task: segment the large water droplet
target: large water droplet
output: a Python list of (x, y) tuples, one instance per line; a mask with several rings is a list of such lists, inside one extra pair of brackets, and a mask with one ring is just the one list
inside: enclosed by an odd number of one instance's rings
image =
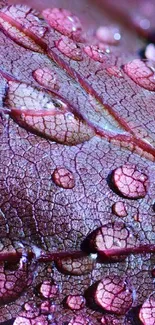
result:
[(136, 233), (135, 234), (131, 228), (126, 226), (122, 221), (118, 222), (117, 221), (113, 223), (109, 223), (98, 228), (88, 235), (82, 244), (82, 249), (87, 251), (90, 252), (97, 252), (101, 258), (101, 260), (105, 261), (106, 259), (110, 259), (110, 261), (118, 261), (123, 258), (121, 257), (123, 256), (111, 256), (110, 253), (111, 252), (116, 249), (123, 249), (131, 247), (137, 247), (140, 243), (139, 239)]
[(116, 215), (120, 217), (124, 217), (127, 216), (127, 211), (125, 203), (121, 201), (117, 201), (119, 202), (115, 202), (112, 207), (112, 212)]
[(155, 61), (155, 45), (150, 43), (150, 44), (147, 45), (145, 51), (145, 57), (149, 60)]
[(70, 39), (66, 36), (62, 36), (59, 40), (55, 42), (56, 46), (60, 52), (67, 56), (68, 57), (72, 59), (77, 61), (81, 61), (82, 59), (82, 52), (80, 48), (74, 41)]
[(118, 27), (112, 26), (101, 26), (97, 29), (96, 33), (96, 37), (97, 35), (98, 40), (104, 43), (111, 45), (115, 45), (119, 44), (119, 43), (121, 39), (121, 35), (119, 30)]
[(82, 30), (82, 26), (80, 21), (78, 17), (72, 14), (69, 10), (56, 8), (51, 8), (53, 9), (48, 8), (48, 9), (43, 10), (42, 15), (43, 13), (43, 16), (48, 22), (51, 27), (55, 29), (62, 34), (69, 37), (74, 39), (75, 40), (80, 41), (81, 37)]
[(95, 134), (94, 130), (90, 127), (82, 120), (74, 115), (71, 111), (71, 107), (61, 98), (53, 93), (50, 94), (44, 90), (41, 90), (28, 84), (14, 81), (8, 81), (8, 85), (7, 92), (5, 100), (5, 104), (11, 109), (10, 115), (22, 126), (29, 130), (46, 138), (65, 144), (69, 145), (73, 145), (84, 142), (90, 139)]
[(154, 325), (155, 323), (155, 292), (151, 293), (150, 295), (143, 304), (140, 310), (139, 317), (143, 324), (146, 325)]
[(70, 257), (66, 256), (68, 257), (57, 258), (56, 263), (55, 261), (56, 266), (61, 273), (72, 275), (82, 275), (90, 273), (93, 269), (95, 261), (90, 257), (88, 256), (77, 257), (75, 256)]
[(46, 33), (47, 29), (44, 22), (38, 18), (38, 13), (34, 10), (24, 5), (14, 5), (12, 6), (4, 7), (0, 13), (0, 25), (7, 35), (12, 39), (18, 44), (30, 50), (35, 51), (40, 53), (44, 53), (48, 45), (42, 40), (42, 36)]
[(146, 89), (151, 91), (155, 91), (155, 66), (154, 62), (137, 59), (133, 60), (133, 61), (126, 64), (125, 64), (123, 68), (126, 74), (135, 82), (140, 86)]
[(63, 188), (68, 189), (72, 189), (75, 185), (75, 181), (73, 173), (69, 170), (63, 167), (59, 167), (55, 169), (53, 174), (52, 176), (53, 180), (55, 183), (57, 185)]
[(84, 47), (84, 52), (92, 59), (98, 62), (102, 63), (106, 61), (107, 55), (108, 54), (110, 53), (110, 49), (105, 45), (101, 44), (97, 45), (90, 45), (90, 46), (88, 45)]
[[(23, 252), (23, 255), (20, 260), (18, 264), (13, 264), (14, 267), (15, 265), (15, 269), (7, 269), (7, 265), (5, 265), (3, 261), (0, 264), (0, 304), (4, 304), (8, 302), (12, 301), (18, 298), (24, 290), (26, 288), (31, 284), (32, 280), (32, 272), (30, 264), (28, 267), (28, 262), (25, 254)], [(4, 250), (3, 253), (5, 253)], [(7, 256), (7, 251), (6, 254)]]
[(122, 279), (118, 276), (110, 276), (104, 278), (100, 281), (97, 283), (94, 294), (94, 299), (97, 305), (98, 305), (105, 310), (109, 312), (121, 315), (125, 314), (129, 309), (131, 306), (133, 301), (132, 292), (132, 291), (126, 281), (126, 280)]
[(33, 76), (38, 83), (44, 87), (50, 90), (59, 90), (60, 87), (59, 84), (58, 76), (57, 76), (56, 72), (53, 71), (45, 67), (43, 68), (39, 68), (34, 71), (33, 72)]
[(148, 187), (148, 176), (139, 170), (135, 165), (130, 164), (126, 164), (124, 165), (119, 167), (114, 170), (112, 174), (112, 182), (114, 186), (114, 190), (115, 188), (119, 193), (117, 194), (120, 194), (129, 199), (137, 199), (145, 197)]
[(67, 307), (73, 310), (79, 310), (83, 308), (85, 306), (86, 302), (85, 298), (81, 295), (69, 295), (66, 299), (65, 303)]

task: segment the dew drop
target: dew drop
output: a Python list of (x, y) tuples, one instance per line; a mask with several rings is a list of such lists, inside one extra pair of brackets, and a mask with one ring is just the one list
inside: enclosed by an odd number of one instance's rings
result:
[(145, 57), (149, 60), (155, 61), (155, 45), (151, 43), (147, 45), (145, 51)]
[(16, 81), (8, 81), (8, 86), (5, 101), (5, 105), (11, 109), (10, 115), (16, 120), (18, 124), (30, 131), (51, 140), (68, 145), (73, 145), (87, 141), (95, 135), (95, 131), (81, 119), (74, 115), (71, 111), (72, 108), (60, 97), (54, 93), (50, 94), (46, 90), (42, 90), (25, 83), (21, 83)]
[(20, 313), (15, 320), (13, 324), (14, 325), (45, 325), (49, 325), (49, 324), (45, 315), (40, 315), (40, 310), (35, 306), (33, 307), (31, 303), (30, 308), (26, 307), (25, 310), (20, 312)]
[(40, 285), (39, 292), (40, 294), (43, 298), (50, 299), (54, 298), (58, 293), (58, 286), (50, 281), (45, 281)]
[(67, 257), (57, 258), (56, 263), (55, 261), (56, 266), (61, 273), (72, 275), (82, 275), (90, 273), (93, 269), (95, 261), (88, 256), (77, 257), (71, 256), (73, 257)]
[(121, 69), (116, 66), (110, 66), (112, 67), (107, 67), (106, 70), (110, 76), (119, 77), (117, 78), (122, 78), (123, 77), (123, 73), (122, 73)]
[(150, 295), (145, 301), (142, 306), (140, 310), (139, 317), (142, 322), (143, 325), (154, 325), (155, 323), (155, 292), (151, 293)]
[(123, 68), (125, 73), (135, 82), (140, 86), (146, 89), (151, 91), (155, 91), (155, 63), (150, 61), (138, 59), (136, 59), (132, 61), (125, 64)]
[(55, 304), (50, 302), (49, 300), (46, 300), (42, 302), (40, 306), (40, 309), (42, 313), (43, 314), (47, 315), (55, 313), (56, 309), (56, 305)]
[(60, 86), (59, 85), (58, 77), (56, 73), (56, 72), (53, 71), (45, 67), (37, 69), (32, 73), (35, 80), (42, 86), (50, 90), (59, 90)]
[(92, 325), (89, 320), (89, 319), (85, 317), (78, 315), (80, 316), (74, 316), (70, 321), (68, 324), (69, 325)]
[(67, 56), (68, 57), (72, 59), (77, 61), (81, 61), (82, 59), (82, 52), (80, 48), (74, 41), (70, 39), (66, 36), (62, 36), (59, 40), (55, 42), (56, 46), (60, 52)]
[(118, 261), (122, 260), (122, 256), (112, 256), (108, 255), (110, 251), (114, 250), (115, 249), (124, 249), (130, 247), (136, 247), (140, 245), (140, 241), (137, 235), (132, 229), (131, 227), (127, 227), (122, 221), (116, 221), (113, 223), (109, 223), (98, 228), (89, 234), (83, 242), (81, 247), (84, 251), (91, 252), (97, 252), (100, 258), (104, 261), (107, 259), (111, 261)]
[(107, 58), (107, 54), (111, 53), (110, 52), (110, 50), (106, 45), (100, 44), (98, 45), (90, 45), (90, 46), (88, 45), (84, 47), (84, 52), (92, 59), (96, 61), (101, 63), (105, 62), (106, 58)]
[(72, 310), (80, 310), (85, 306), (86, 302), (85, 298), (81, 295), (69, 295), (66, 299), (65, 303), (67, 307), (71, 309)]
[(111, 45), (115, 45), (119, 44), (120, 40), (121, 40), (121, 36), (120, 32), (118, 28), (114, 26), (101, 26), (97, 29), (96, 33), (96, 37), (97, 35), (98, 40), (104, 43)]
[(28, 49), (36, 52), (43, 53), (47, 49), (47, 45), (41, 37), (46, 33), (47, 29), (44, 22), (38, 19), (36, 19), (38, 14), (36, 11), (24, 5), (13, 5), (11, 6), (5, 7), (1, 10), (0, 15), (0, 26), (3, 31), (12, 39), (18, 44)]
[(94, 299), (97, 305), (109, 312), (119, 315), (123, 315), (128, 311), (131, 306), (133, 301), (132, 292), (132, 291), (126, 281), (126, 280), (120, 278), (120, 277), (116, 276), (112, 276), (106, 277), (97, 283), (94, 294)]
[(69, 37), (74, 39), (75, 40), (80, 41), (81, 37), (82, 30), (82, 26), (80, 21), (78, 17), (72, 14), (69, 10), (56, 8), (49, 8), (44, 10), (43, 9), (42, 15), (43, 13), (43, 16), (47, 21), (51, 27), (55, 29), (62, 34)]
[(130, 164), (126, 164), (124, 165), (119, 167), (114, 170), (112, 174), (112, 182), (114, 186), (114, 188), (119, 192), (117, 193), (129, 199), (137, 199), (145, 197), (146, 193), (147, 193), (148, 183), (148, 176), (139, 170), (138, 169), (135, 165)]
[(63, 167), (59, 167), (55, 169), (52, 176), (53, 180), (57, 186), (58, 185), (60, 187), (67, 189), (72, 189), (75, 185), (75, 181), (73, 173), (69, 170)]
[(124, 217), (127, 216), (127, 212), (126, 205), (125, 206), (124, 202), (120, 201), (117, 202), (112, 205), (112, 212), (116, 215), (120, 217)]

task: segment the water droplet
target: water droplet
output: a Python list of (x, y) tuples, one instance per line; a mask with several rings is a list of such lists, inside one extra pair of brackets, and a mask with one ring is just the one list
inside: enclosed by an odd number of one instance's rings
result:
[(81, 61), (82, 59), (82, 52), (80, 48), (74, 41), (70, 39), (66, 36), (62, 36), (59, 40), (55, 42), (56, 46), (60, 52), (64, 54), (68, 57), (74, 60)]
[(85, 317), (78, 315), (80, 316), (74, 316), (70, 321), (68, 324), (69, 325), (92, 325), (89, 320), (89, 319)]
[(97, 35), (98, 40), (104, 43), (111, 45), (115, 45), (119, 44), (119, 43), (121, 39), (121, 35), (119, 30), (118, 27), (112, 26), (101, 26), (97, 29), (96, 33), (96, 37)]
[(148, 176), (139, 170), (135, 165), (130, 164), (126, 164), (124, 165), (119, 167), (114, 170), (112, 174), (112, 182), (114, 186), (119, 193), (121, 195), (129, 199), (137, 199), (145, 197), (146, 193), (147, 193), (148, 183)]
[(116, 276), (112, 276), (106, 277), (97, 283), (94, 294), (94, 299), (97, 305), (98, 305), (105, 310), (112, 313), (119, 315), (123, 315), (128, 311), (132, 304), (133, 300), (132, 295), (132, 291), (129, 287), (126, 281), (126, 280), (120, 278), (120, 277)]
[(50, 90), (59, 90), (60, 87), (59, 84), (57, 73), (45, 67), (44, 68), (40, 68), (33, 71), (33, 76), (36, 81), (41, 85), (46, 88)]
[[(44, 324), (45, 325), (49, 325), (48, 321), (47, 320), (45, 315), (40, 315), (40, 310), (36, 306), (31, 303), (30, 302), (30, 307), (23, 308), (26, 309), (20, 312), (20, 313), (15, 320), (13, 324), (14, 325), (40, 325)], [(27, 304), (28, 306), (28, 303)]]
[(142, 306), (140, 310), (139, 317), (143, 324), (146, 325), (154, 325), (155, 323), (155, 292), (151, 293), (150, 295), (145, 301)]
[(52, 176), (53, 180), (57, 186), (58, 185), (60, 187), (67, 189), (72, 189), (75, 185), (75, 181), (73, 173), (67, 169), (63, 167), (59, 167), (55, 169), (53, 174)]
[(30, 50), (35, 51), (43, 54), (47, 47), (47, 45), (41, 37), (43, 35), (46, 33), (47, 29), (44, 22), (40, 20), (36, 21), (37, 12), (24, 5), (14, 5), (12, 6), (5, 7), (1, 10), (0, 15), (0, 25), (3, 31), (12, 39), (18, 44)]
[(67, 307), (73, 310), (79, 310), (83, 308), (85, 306), (86, 302), (85, 298), (81, 295), (69, 295), (66, 299), (65, 303)]
[(43, 13), (43, 16), (48, 22), (51, 27), (55, 29), (62, 34), (69, 37), (74, 39), (75, 40), (80, 41), (82, 32), (82, 26), (80, 21), (78, 17), (72, 14), (69, 10), (56, 8), (51, 8), (53, 9), (48, 8), (48, 9), (43, 10), (42, 15)]
[(155, 61), (155, 45), (150, 43), (150, 44), (147, 45), (145, 51), (145, 57), (149, 60)]
[(100, 44), (98, 45), (90, 45), (90, 46), (88, 45), (84, 47), (84, 52), (92, 59), (98, 62), (102, 63), (106, 61), (107, 56), (110, 52), (110, 50), (106, 45)]
[(4, 264), (4, 262), (0, 262), (0, 272), (1, 276), (0, 287), (0, 304), (2, 304), (13, 301), (18, 298), (27, 286), (31, 284), (33, 276), (32, 277), (33, 270), (31, 270), (31, 266), (26, 262), (28, 262), (25, 254), (23, 252), (23, 254), (18, 264), (11, 264), (11, 268), (12, 266), (15, 268), (11, 269), (7, 268), (8, 264)]
[(140, 86), (146, 89), (151, 91), (155, 91), (155, 66), (154, 62), (150, 62), (146, 60), (136, 59), (131, 62), (129, 62), (126, 64), (125, 64), (123, 68), (126, 74), (135, 82)]
[(127, 212), (126, 205), (123, 203), (125, 202), (119, 201), (115, 203), (114, 203), (112, 207), (112, 212), (116, 215), (120, 217), (123, 217), (127, 216)]
[(71, 257), (66, 256), (68, 257), (57, 258), (56, 263), (55, 261), (56, 266), (61, 273), (72, 275), (82, 275), (90, 273), (93, 269), (95, 261), (88, 256), (76, 257), (73, 256)]
[(128, 227), (121, 221), (116, 221), (113, 223), (109, 223), (98, 228), (89, 234), (83, 242), (81, 247), (84, 251), (91, 252), (97, 252), (100, 258), (104, 261), (107, 259), (111, 261), (117, 261), (122, 260), (122, 256), (114, 256), (109, 255), (109, 252), (114, 250), (115, 249), (124, 249), (130, 247), (137, 247), (140, 243), (139, 239), (136, 233), (134, 232), (133, 232), (132, 228)]
[(110, 76), (119, 77), (117, 78), (122, 78), (123, 76), (122, 70), (118, 67), (116, 66), (110, 66), (112, 67), (107, 67), (106, 70)]
[(39, 292), (42, 297), (47, 299), (51, 299), (55, 297), (58, 293), (58, 286), (52, 282), (50, 281), (45, 281), (41, 284), (40, 284), (39, 288)]
[(73, 145), (87, 141), (95, 135), (95, 131), (82, 120), (70, 112), (71, 108), (62, 98), (53, 93), (50, 94), (44, 90), (41, 90), (28, 84), (15, 81), (8, 81), (8, 86), (5, 100), (5, 104), (11, 109), (10, 115), (16, 120), (18, 124), (32, 132), (54, 141), (65, 144), (69, 145)]

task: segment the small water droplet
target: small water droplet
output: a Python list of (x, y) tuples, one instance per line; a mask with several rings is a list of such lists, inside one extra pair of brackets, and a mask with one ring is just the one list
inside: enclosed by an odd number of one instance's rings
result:
[(116, 187), (117, 193), (129, 199), (137, 199), (145, 197), (148, 187), (148, 176), (139, 170), (135, 165), (130, 164), (126, 164), (124, 165), (119, 167), (114, 170), (112, 174), (112, 183), (114, 187), (114, 190)]
[(114, 203), (112, 207), (112, 212), (116, 215), (120, 217), (124, 217), (127, 216), (127, 209), (125, 203), (121, 201), (117, 201), (119, 202)]
[(133, 300), (132, 295), (132, 291), (129, 287), (126, 281), (117, 276), (113, 275), (113, 276), (106, 277), (97, 283), (94, 294), (94, 299), (97, 305), (98, 305), (105, 310), (112, 313), (119, 315), (123, 315), (128, 311), (132, 304)]
[(111, 26), (101, 26), (97, 29), (96, 33), (96, 37), (97, 35), (98, 40), (104, 43), (111, 45), (115, 45), (119, 44), (119, 43), (121, 39), (121, 34), (118, 28), (119, 27)]
[(85, 317), (78, 315), (80, 316), (74, 316), (70, 321), (68, 324), (69, 325), (92, 325), (89, 320), (89, 319)]
[(112, 67), (107, 67), (106, 70), (110, 76), (114, 76), (120, 78), (124, 77), (123, 76), (122, 70), (118, 67), (116, 66), (110, 66)]
[(45, 67), (43, 68), (36, 69), (33, 73), (32, 73), (35, 80), (41, 85), (48, 89), (53, 90), (59, 90), (60, 87), (59, 84), (57, 73)]
[(85, 298), (81, 295), (70, 295), (66, 298), (65, 305), (72, 310), (79, 310), (83, 308), (85, 306), (86, 302)]
[(60, 52), (67, 56), (68, 57), (73, 60), (80, 61), (82, 60), (82, 52), (80, 48), (74, 41), (70, 39), (66, 36), (62, 36), (59, 40), (55, 42), (56, 46)]
[(140, 310), (139, 317), (143, 324), (146, 325), (154, 325), (155, 319), (154, 314), (155, 316), (155, 292), (151, 293), (150, 295), (145, 301), (142, 306)]
[(145, 51), (145, 55), (146, 59), (150, 60), (155, 61), (155, 45), (151, 43), (147, 45)]
[(101, 44), (97, 45), (90, 45), (90, 46), (88, 45), (84, 47), (84, 52), (92, 59), (96, 61), (101, 63), (105, 62), (106, 59), (108, 54), (111, 52), (109, 48), (105, 45)]
[(69, 170), (63, 167), (59, 167), (55, 169), (53, 174), (52, 176), (53, 180), (57, 186), (62, 187), (66, 189), (72, 189), (75, 185), (75, 181), (73, 173)]
[(50, 281), (45, 281), (40, 285), (39, 290), (39, 292), (42, 297), (48, 299), (54, 298), (58, 293), (58, 286), (52, 282)]
[(82, 30), (82, 26), (80, 21), (78, 17), (72, 14), (69, 10), (56, 8), (51, 8), (53, 9), (48, 8), (48, 9), (43, 10), (42, 15), (43, 13), (43, 16), (48, 22), (51, 27), (55, 29), (62, 34), (69, 37), (74, 39), (75, 40), (80, 41), (81, 39)]
[(150, 61), (138, 59), (135, 59), (131, 62), (126, 63), (123, 68), (126, 74), (135, 82), (140, 86), (146, 89), (151, 91), (155, 91), (155, 65), (153, 61), (152, 62)]

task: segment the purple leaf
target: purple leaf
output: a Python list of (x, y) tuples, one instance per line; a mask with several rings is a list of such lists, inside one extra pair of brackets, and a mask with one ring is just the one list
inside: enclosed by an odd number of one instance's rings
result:
[[(93, 1), (88, 0), (76, 2), (63, 1), (39, 3), (30, 0), (20, 5), (12, 5), (13, 1), (2, 3), (0, 13), (0, 119), (0, 136), (1, 144), (0, 167), (0, 228), (1, 232), (0, 247), (0, 325), (57, 325), (98, 325), (132, 325), (136, 324), (151, 325), (155, 322), (154, 280), (155, 246), (154, 228), (155, 204), (155, 133), (154, 128), (155, 116), (154, 112), (155, 98), (154, 65), (153, 61), (141, 59), (139, 53), (146, 44), (146, 39), (153, 41), (153, 2), (147, 0), (147, 9), (144, 0), (132, 1), (131, 8), (122, 0), (118, 2), (119, 6), (110, 1)], [(135, 32), (146, 37), (142, 40)], [(122, 23), (126, 19), (128, 27)]]

